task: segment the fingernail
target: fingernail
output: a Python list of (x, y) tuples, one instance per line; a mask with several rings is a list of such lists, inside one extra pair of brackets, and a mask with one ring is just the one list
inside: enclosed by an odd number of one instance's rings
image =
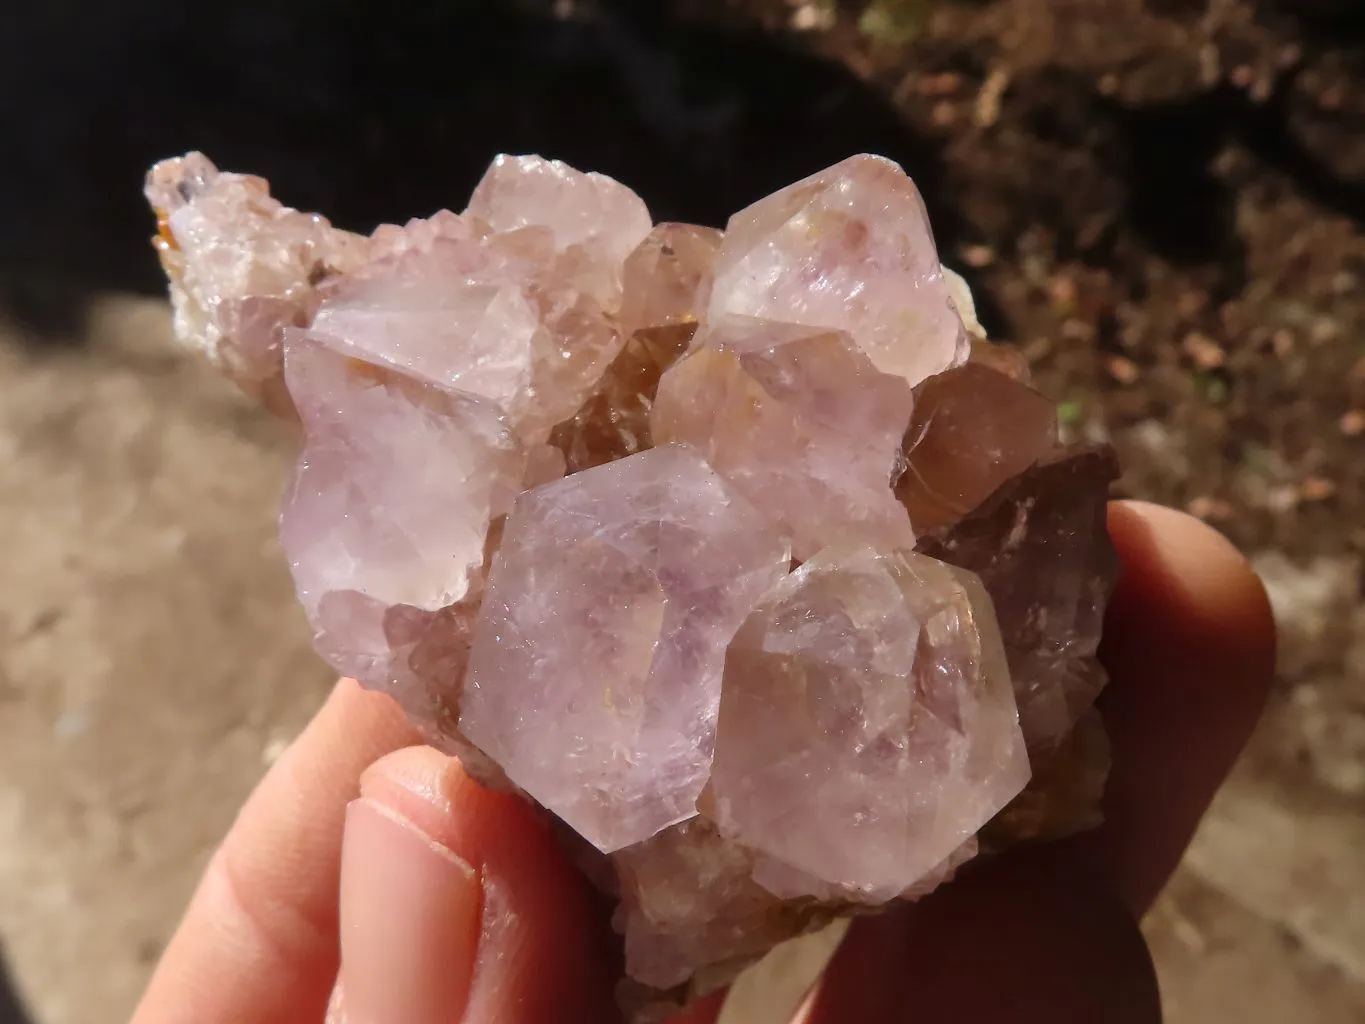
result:
[(479, 936), (483, 900), (480, 876), (473, 867), (407, 821), (371, 799), (359, 798), (348, 806), (343, 847), (340, 910), (341, 936), (341, 978), (348, 1020), (357, 1024), (450, 1024), (461, 1019), (468, 997)]

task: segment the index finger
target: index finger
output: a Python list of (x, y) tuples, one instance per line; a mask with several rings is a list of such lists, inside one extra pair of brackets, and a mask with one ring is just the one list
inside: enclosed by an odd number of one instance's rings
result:
[(351, 680), (341, 680), (312, 722), (275, 764), (242, 809), (226, 839), (214, 855), (184, 917), (167, 948), (131, 1024), (287, 1024), (323, 1018), (337, 972), (339, 957), (337, 907), (342, 836), (347, 804), (358, 795), (361, 773), (380, 756), (419, 741), (397, 706), (388, 697), (363, 691)]

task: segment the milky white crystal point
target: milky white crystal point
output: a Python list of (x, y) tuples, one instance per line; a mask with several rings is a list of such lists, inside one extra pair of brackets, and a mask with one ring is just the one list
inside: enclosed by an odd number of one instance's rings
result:
[(954, 271), (946, 267), (942, 267), (942, 271), (950, 299), (962, 322), (964, 328), (974, 345), (986, 342), (987, 334), (978, 317), (974, 298), (964, 278)]
[(587, 244), (619, 265), (650, 231), (652, 222), (645, 204), (631, 189), (602, 174), (581, 172), (560, 161), (530, 155), (522, 156), (498, 155), (476, 187), (466, 212), (486, 222), (497, 232), (507, 232), (532, 225), (551, 229), (558, 249)]
[(669, 444), (522, 494), (507, 522), (482, 605), (461, 704), (460, 730), (505, 769), (510, 779), (605, 853), (645, 839), (669, 825), (692, 816), (709, 768), (725, 646), (755, 601), (785, 573), (790, 553), (757, 513), (689, 448)]
[(970, 341), (940, 266), (926, 212), (918, 190), (897, 164), (880, 157), (861, 155), (846, 160), (755, 203), (730, 219), (716, 264), (708, 317), (712, 320), (735, 314), (847, 331), (880, 370), (904, 377), (912, 385), (967, 359)]
[(729, 316), (699, 332), (691, 351), (662, 376), (651, 414), (651, 432), (656, 442), (678, 441), (691, 444), (791, 540), (795, 557), (804, 559), (835, 540), (878, 544), (891, 549), (914, 546), (909, 516), (891, 493), (890, 480), (911, 411), (911, 391), (904, 379), (878, 371), (845, 333)]
[(923, 555), (861, 548), (822, 551), (769, 592), (740, 629), (727, 656), (707, 811), (723, 834), (867, 902), (889, 901), (935, 870), (1026, 785), (1029, 770), (1003, 648), (989, 598), (975, 576)]
[(305, 430), (304, 447), (281, 514), (281, 536), (301, 602), (313, 627), (317, 649), (332, 666), (368, 686), (393, 692), (411, 713), (430, 717), (436, 705), (429, 689), (442, 688), (457, 696), (472, 607), (461, 612), (481, 583), (490, 521), (509, 510), (525, 469), (525, 455), (491, 404), (431, 387), (415, 379), (341, 355), (298, 337), (287, 341), (286, 379)]
[(365, 238), (333, 228), (324, 218), (287, 208), (271, 197), (265, 180), (252, 176), (221, 172), (200, 153), (160, 161), (147, 175), (145, 193), (158, 218), (157, 250), (170, 281), (178, 338), (205, 352), (228, 377), (278, 410), (287, 409), (288, 401), (281, 384), (283, 333), (288, 327), (308, 320), (317, 302), (317, 283), (364, 263), (367, 245)]

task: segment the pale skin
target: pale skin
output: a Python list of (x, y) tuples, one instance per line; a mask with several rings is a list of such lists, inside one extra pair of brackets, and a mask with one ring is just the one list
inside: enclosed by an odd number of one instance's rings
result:
[[(133, 1018), (134, 1024), (517, 1024), (614, 1022), (612, 983), (618, 969), (601, 909), (537, 817), (514, 797), (487, 792), (470, 781), (454, 761), (420, 745), (392, 703), (343, 680), (311, 723), (249, 798), (205, 874)], [(920, 904), (856, 924), (806, 1012), (809, 1024), (867, 1021), (1154, 1024), (1161, 1019), (1154, 972), (1136, 923), (1159, 893), (1255, 723), (1273, 676), (1274, 628), (1264, 590), (1244, 559), (1216, 532), (1186, 515), (1126, 501), (1110, 507), (1110, 527), (1126, 570), (1108, 617), (1103, 655), (1113, 679), (1100, 704), (1115, 747), (1103, 827), (1065, 842), (1025, 849), (979, 865)], [(709, 1024), (720, 1004), (714, 997), (686, 1013), (689, 1024)], [(481, 934), (480, 919), (507, 922)]]

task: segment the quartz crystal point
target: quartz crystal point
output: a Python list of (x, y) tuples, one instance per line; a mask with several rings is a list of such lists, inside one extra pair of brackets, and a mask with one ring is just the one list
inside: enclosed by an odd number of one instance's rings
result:
[(1105, 607), (1118, 577), (1118, 561), (1106, 529), (1108, 486), (1118, 475), (1118, 466), (1111, 448), (1106, 447), (1053, 453), (1003, 486), (989, 500), (939, 538), (924, 543), (923, 551), (978, 574), (991, 596), (1006, 648), (1024, 734), (1031, 751), (1045, 751), (1059, 744), (1104, 686), (1105, 674), (1096, 657)]
[(573, 472), (604, 464), (648, 449), (655, 443), (650, 418), (661, 377), (687, 350), (696, 328), (693, 323), (638, 331), (630, 337), (605, 371), (597, 386), (573, 417), (557, 425), (550, 434), (549, 443), (562, 452), (567, 470)]
[(569, 471), (585, 469), (639, 452), (653, 445), (649, 419), (661, 375), (684, 353), (695, 333), (701, 296), (707, 285), (721, 236), (719, 231), (680, 224), (660, 224), (628, 258), (624, 268), (625, 297), (620, 316), (626, 342), (575, 416), (556, 427), (549, 440), (564, 452)]
[(1023, 788), (1030, 774), (1005, 655), (990, 599), (976, 576), (918, 553), (828, 549), (806, 562), (767, 595), (738, 632), (727, 655), (708, 804), (722, 834), (805, 873), (857, 902), (883, 903), (904, 892), (947, 859)]
[(288, 399), (281, 381), (283, 333), (288, 326), (308, 321), (317, 302), (316, 286), (333, 275), (357, 268), (366, 260), (366, 239), (332, 227), (323, 217), (293, 211), (271, 198), (266, 181), (252, 176), (221, 172), (202, 154), (194, 153), (157, 164), (147, 176), (145, 193), (159, 220), (155, 246), (170, 282), (178, 337), (203, 352), (231, 379), (278, 411), (288, 410)]
[(552, 231), (557, 249), (564, 250), (577, 245), (590, 246), (617, 268), (651, 231), (651, 218), (643, 201), (631, 189), (601, 174), (580, 172), (562, 162), (534, 156), (498, 156), (475, 189), (466, 212), (486, 222), (496, 232), (505, 233), (528, 227), (543, 227)]
[(735, 213), (726, 230), (651, 221), (643, 201), (621, 183), (536, 156), (499, 156), (466, 206), (355, 235), (274, 201), (262, 179), (222, 172), (196, 153), (157, 164), (146, 181), (181, 338), (302, 428), (303, 448), (281, 515), (281, 537), (319, 653), (336, 669), (394, 697), (428, 741), (460, 758), (468, 772), (551, 811), (555, 833), (588, 880), (618, 901), (614, 922), (626, 946), (621, 1005), (640, 1024), (723, 984), (784, 939), (932, 891), (972, 857), (1094, 824), (1108, 764), (1108, 740), (1093, 702), (1105, 679), (1095, 654), (1118, 565), (1104, 525), (1113, 451), (1061, 445), (1052, 404), (1031, 386), (1020, 353), (987, 342), (966, 283), (940, 266), (920, 193), (897, 165), (876, 156), (854, 156)]
[(1005, 483), (1026, 470), (1056, 445), (1056, 413), (1054, 404), (1032, 388), (984, 364), (973, 361), (927, 379), (916, 391), (914, 414), (905, 437), (904, 467), (895, 490), (917, 532), (928, 533), (957, 522)]
[(658, 330), (696, 323), (700, 316), (723, 235), (719, 231), (686, 224), (666, 223), (659, 225), (627, 259), (624, 268), (625, 297), (620, 317), (624, 332), (631, 336), (638, 331)]
[(468, 647), (468, 629), (481, 585), (490, 522), (510, 509), (527, 461), (521, 447), (490, 403), (437, 389), (408, 376), (351, 358), (298, 338), (287, 342), (286, 378), (305, 432), (304, 447), (282, 511), (281, 538), (320, 653), (339, 672), (394, 695), (405, 709), (437, 734), (446, 733)]
[(505, 234), (461, 239), (444, 235), (376, 263), (336, 286), (320, 307), (310, 329), (314, 338), (326, 345), (393, 366), (443, 388), (488, 399), (502, 409), (518, 434), (531, 443), (543, 441), (554, 422), (573, 413), (620, 347), (620, 334), (600, 299), (619, 301), (610, 287), (595, 295), (584, 286), (599, 284), (565, 269), (549, 228), (532, 226)]
[(885, 158), (863, 155), (850, 158), (753, 204), (730, 219), (717, 261), (709, 308), (710, 319), (733, 314), (847, 331), (880, 370), (903, 377), (912, 385), (967, 359), (970, 340), (942, 272), (924, 204), (917, 188), (900, 167)]
[(606, 853), (644, 839), (692, 815), (709, 771), (725, 647), (750, 608), (787, 570), (790, 550), (692, 448), (668, 444), (524, 493), (517, 501), (495, 555), (466, 678), (459, 722), (463, 734), (501, 765), (512, 781)]
[(988, 335), (979, 320), (972, 294), (966, 282), (960, 275), (944, 266), (942, 270), (950, 299), (972, 344), (973, 352), (980, 347), (992, 347), (986, 340)]
[(888, 487), (910, 411), (911, 393), (904, 379), (879, 372), (846, 334), (729, 316), (696, 337), (692, 351), (664, 374), (650, 419), (654, 440), (688, 442), (704, 452), (709, 462), (791, 539), (794, 557), (806, 559), (835, 538), (879, 544), (890, 549), (914, 546), (910, 520)]

